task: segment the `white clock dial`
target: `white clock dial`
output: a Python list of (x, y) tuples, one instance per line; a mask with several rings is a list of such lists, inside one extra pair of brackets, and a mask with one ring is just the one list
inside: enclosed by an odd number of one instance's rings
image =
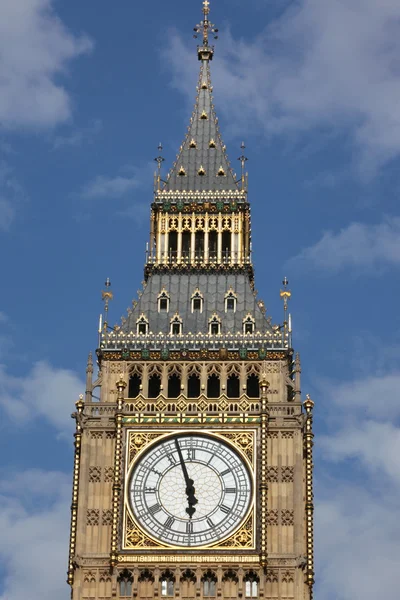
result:
[(250, 474), (244, 461), (232, 447), (215, 437), (195, 434), (181, 434), (163, 440), (155, 444), (135, 465), (129, 484), (129, 495), (132, 512), (139, 525), (156, 539), (175, 546), (194, 547), (209, 545), (229, 536), (240, 524), (248, 512), (252, 496), (252, 487)]

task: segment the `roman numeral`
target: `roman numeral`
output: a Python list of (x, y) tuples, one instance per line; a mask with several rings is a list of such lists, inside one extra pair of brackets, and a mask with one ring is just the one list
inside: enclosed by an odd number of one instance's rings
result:
[(156, 488), (146, 487), (145, 489), (145, 493), (152, 493), (150, 494), (156, 493)]
[(226, 506), (225, 505), (221, 505), (220, 508), (221, 511), (227, 514), (230, 512), (230, 508), (229, 508)]
[(168, 517), (164, 524), (164, 527), (171, 529), (173, 524), (175, 522), (175, 518), (171, 517)]
[(222, 476), (224, 476), (232, 472), (231, 471), (230, 469), (229, 469), (227, 469), (219, 474)]
[(210, 528), (214, 528), (215, 526), (212, 520), (210, 519), (212, 518), (207, 518), (207, 524), (208, 524)]
[(187, 459), (191, 461), (195, 460), (196, 454), (196, 450), (193, 448), (189, 448), (187, 451)]
[(160, 511), (161, 509), (161, 508), (160, 504), (157, 503), (148, 509), (151, 514), (153, 515)]
[(176, 459), (174, 455), (172, 454), (168, 454), (167, 457), (171, 465), (172, 463), (172, 465), (176, 464)]
[(162, 473), (157, 470), (158, 469), (153, 468), (149, 469), (156, 474), (160, 475), (161, 477)]
[(225, 491), (225, 493), (229, 494), (234, 493), (234, 495), (237, 491), (237, 489), (235, 488), (226, 488)]
[(193, 523), (191, 522), (187, 522), (186, 525), (186, 533), (188, 534), (192, 534), (193, 532)]

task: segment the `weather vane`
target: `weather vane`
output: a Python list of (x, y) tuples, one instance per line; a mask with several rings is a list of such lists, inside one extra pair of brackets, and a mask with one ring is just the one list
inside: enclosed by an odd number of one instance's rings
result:
[(245, 189), (245, 178), (246, 180), (245, 173), (245, 165), (248, 160), (249, 159), (245, 156), (244, 151), (246, 147), (244, 141), (241, 144), (242, 155), (237, 159), (242, 162), (241, 163), (241, 179), (242, 189)]
[(200, 33), (203, 37), (203, 48), (208, 48), (209, 35), (210, 33), (213, 35), (214, 39), (218, 39), (218, 30), (213, 23), (209, 22), (208, 16), (210, 12), (210, 2), (207, 0), (203, 0), (203, 11), (204, 19), (200, 23), (195, 26), (194, 31), (194, 38), (197, 38)]

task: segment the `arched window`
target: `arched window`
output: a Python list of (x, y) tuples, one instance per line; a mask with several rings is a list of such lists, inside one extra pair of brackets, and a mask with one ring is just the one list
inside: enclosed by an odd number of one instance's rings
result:
[(128, 598), (132, 597), (132, 590), (133, 576), (131, 572), (125, 569), (118, 575), (119, 592), (120, 598)]
[(243, 333), (246, 334), (253, 334), (255, 330), (255, 321), (253, 317), (249, 314), (248, 314), (243, 321)]
[(258, 398), (260, 397), (260, 393), (259, 378), (257, 374), (253, 373), (251, 373), (247, 378), (247, 396), (250, 398)]
[(218, 317), (215, 313), (209, 321), (209, 333), (212, 335), (219, 335), (221, 332), (221, 321), (219, 317)]
[(191, 313), (198, 312), (202, 313), (204, 301), (203, 296), (199, 290), (200, 289), (196, 289), (191, 298)]
[(210, 398), (219, 398), (220, 394), (220, 379), (218, 374), (214, 373), (213, 373), (208, 377), (207, 386), (207, 397)]
[(140, 572), (138, 579), (138, 596), (140, 599), (147, 598), (154, 598), (154, 591), (153, 587), (154, 581), (154, 577), (151, 571), (147, 569)]
[(229, 568), (224, 574), (222, 579), (223, 589), (223, 594), (225, 598), (237, 598), (237, 594), (238, 578), (236, 572)]
[(235, 373), (231, 373), (228, 378), (227, 383), (227, 396), (230, 398), (239, 398), (240, 394), (240, 381), (238, 375)]
[(194, 571), (190, 569), (186, 569), (182, 574), (180, 580), (181, 584), (180, 589), (180, 593), (182, 598), (195, 598), (195, 593), (196, 575)]
[(229, 260), (231, 252), (231, 233), (228, 231), (223, 231), (222, 236), (222, 255), (223, 261), (227, 262)]
[(200, 395), (200, 379), (197, 373), (192, 373), (188, 378), (188, 398), (198, 398)]
[(139, 374), (138, 373), (134, 373), (130, 376), (129, 380), (128, 395), (129, 398), (135, 398), (139, 395), (140, 391), (141, 383), (141, 378)]
[(202, 578), (203, 588), (203, 597), (205, 598), (216, 597), (216, 590), (217, 578), (215, 573), (211, 570), (207, 570), (204, 574)]
[(175, 231), (170, 231), (168, 236), (169, 256), (170, 260), (174, 260), (175, 259), (177, 255), (178, 239), (178, 233)]
[(225, 312), (236, 312), (237, 300), (237, 299), (236, 295), (232, 289), (230, 289), (225, 296)]
[(245, 597), (252, 599), (257, 599), (258, 597), (259, 577), (254, 571), (250, 571), (245, 574), (244, 581)]
[(174, 597), (174, 591), (175, 577), (172, 571), (168, 570), (163, 572), (160, 578), (161, 588), (161, 596), (166, 597)]
[(218, 235), (216, 231), (210, 231), (209, 234), (208, 244), (209, 254), (209, 260), (212, 261), (216, 261), (217, 257), (217, 252), (218, 248), (217, 244), (218, 242)]
[(169, 311), (170, 297), (164, 288), (159, 295), (158, 298), (158, 312), (167, 312)]
[(175, 373), (174, 373), (169, 376), (168, 383), (168, 398), (176, 398), (180, 395), (181, 391), (181, 378), (179, 374)]
[(142, 335), (144, 335), (148, 333), (149, 329), (149, 324), (148, 320), (144, 314), (142, 314), (139, 318), (136, 323), (137, 327), (137, 334)]
[(204, 254), (204, 235), (205, 237), (204, 231), (197, 231), (195, 234), (195, 256), (196, 258), (201, 260), (203, 258)]
[(161, 387), (161, 379), (159, 374), (158, 373), (154, 373), (149, 377), (148, 384), (148, 397), (151, 398), (156, 398), (160, 395)]
[(181, 335), (182, 333), (182, 319), (177, 314), (171, 319), (170, 326), (170, 333), (173, 335)]
[(190, 258), (191, 246), (191, 233), (188, 231), (184, 231), (182, 234), (182, 256), (185, 258)]

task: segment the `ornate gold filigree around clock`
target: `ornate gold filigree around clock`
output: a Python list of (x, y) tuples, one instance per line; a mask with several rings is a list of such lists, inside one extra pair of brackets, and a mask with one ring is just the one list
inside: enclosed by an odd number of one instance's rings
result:
[(154, 440), (160, 437), (161, 433), (137, 432), (131, 432), (129, 438), (129, 465), (137, 454), (145, 447)]
[(129, 514), (126, 514), (125, 521), (125, 534), (124, 545), (125, 549), (134, 550), (132, 549), (155, 548), (164, 548), (165, 546), (156, 542), (144, 534), (135, 524)]
[(252, 465), (254, 461), (254, 434), (251, 432), (246, 432), (242, 431), (240, 432), (220, 432), (220, 435), (228, 439), (238, 448), (242, 451), (249, 460)]
[(254, 548), (253, 537), (254, 530), (253, 523), (253, 510), (250, 515), (236, 533), (235, 533), (226, 540), (218, 544), (218, 547), (239, 549)]

